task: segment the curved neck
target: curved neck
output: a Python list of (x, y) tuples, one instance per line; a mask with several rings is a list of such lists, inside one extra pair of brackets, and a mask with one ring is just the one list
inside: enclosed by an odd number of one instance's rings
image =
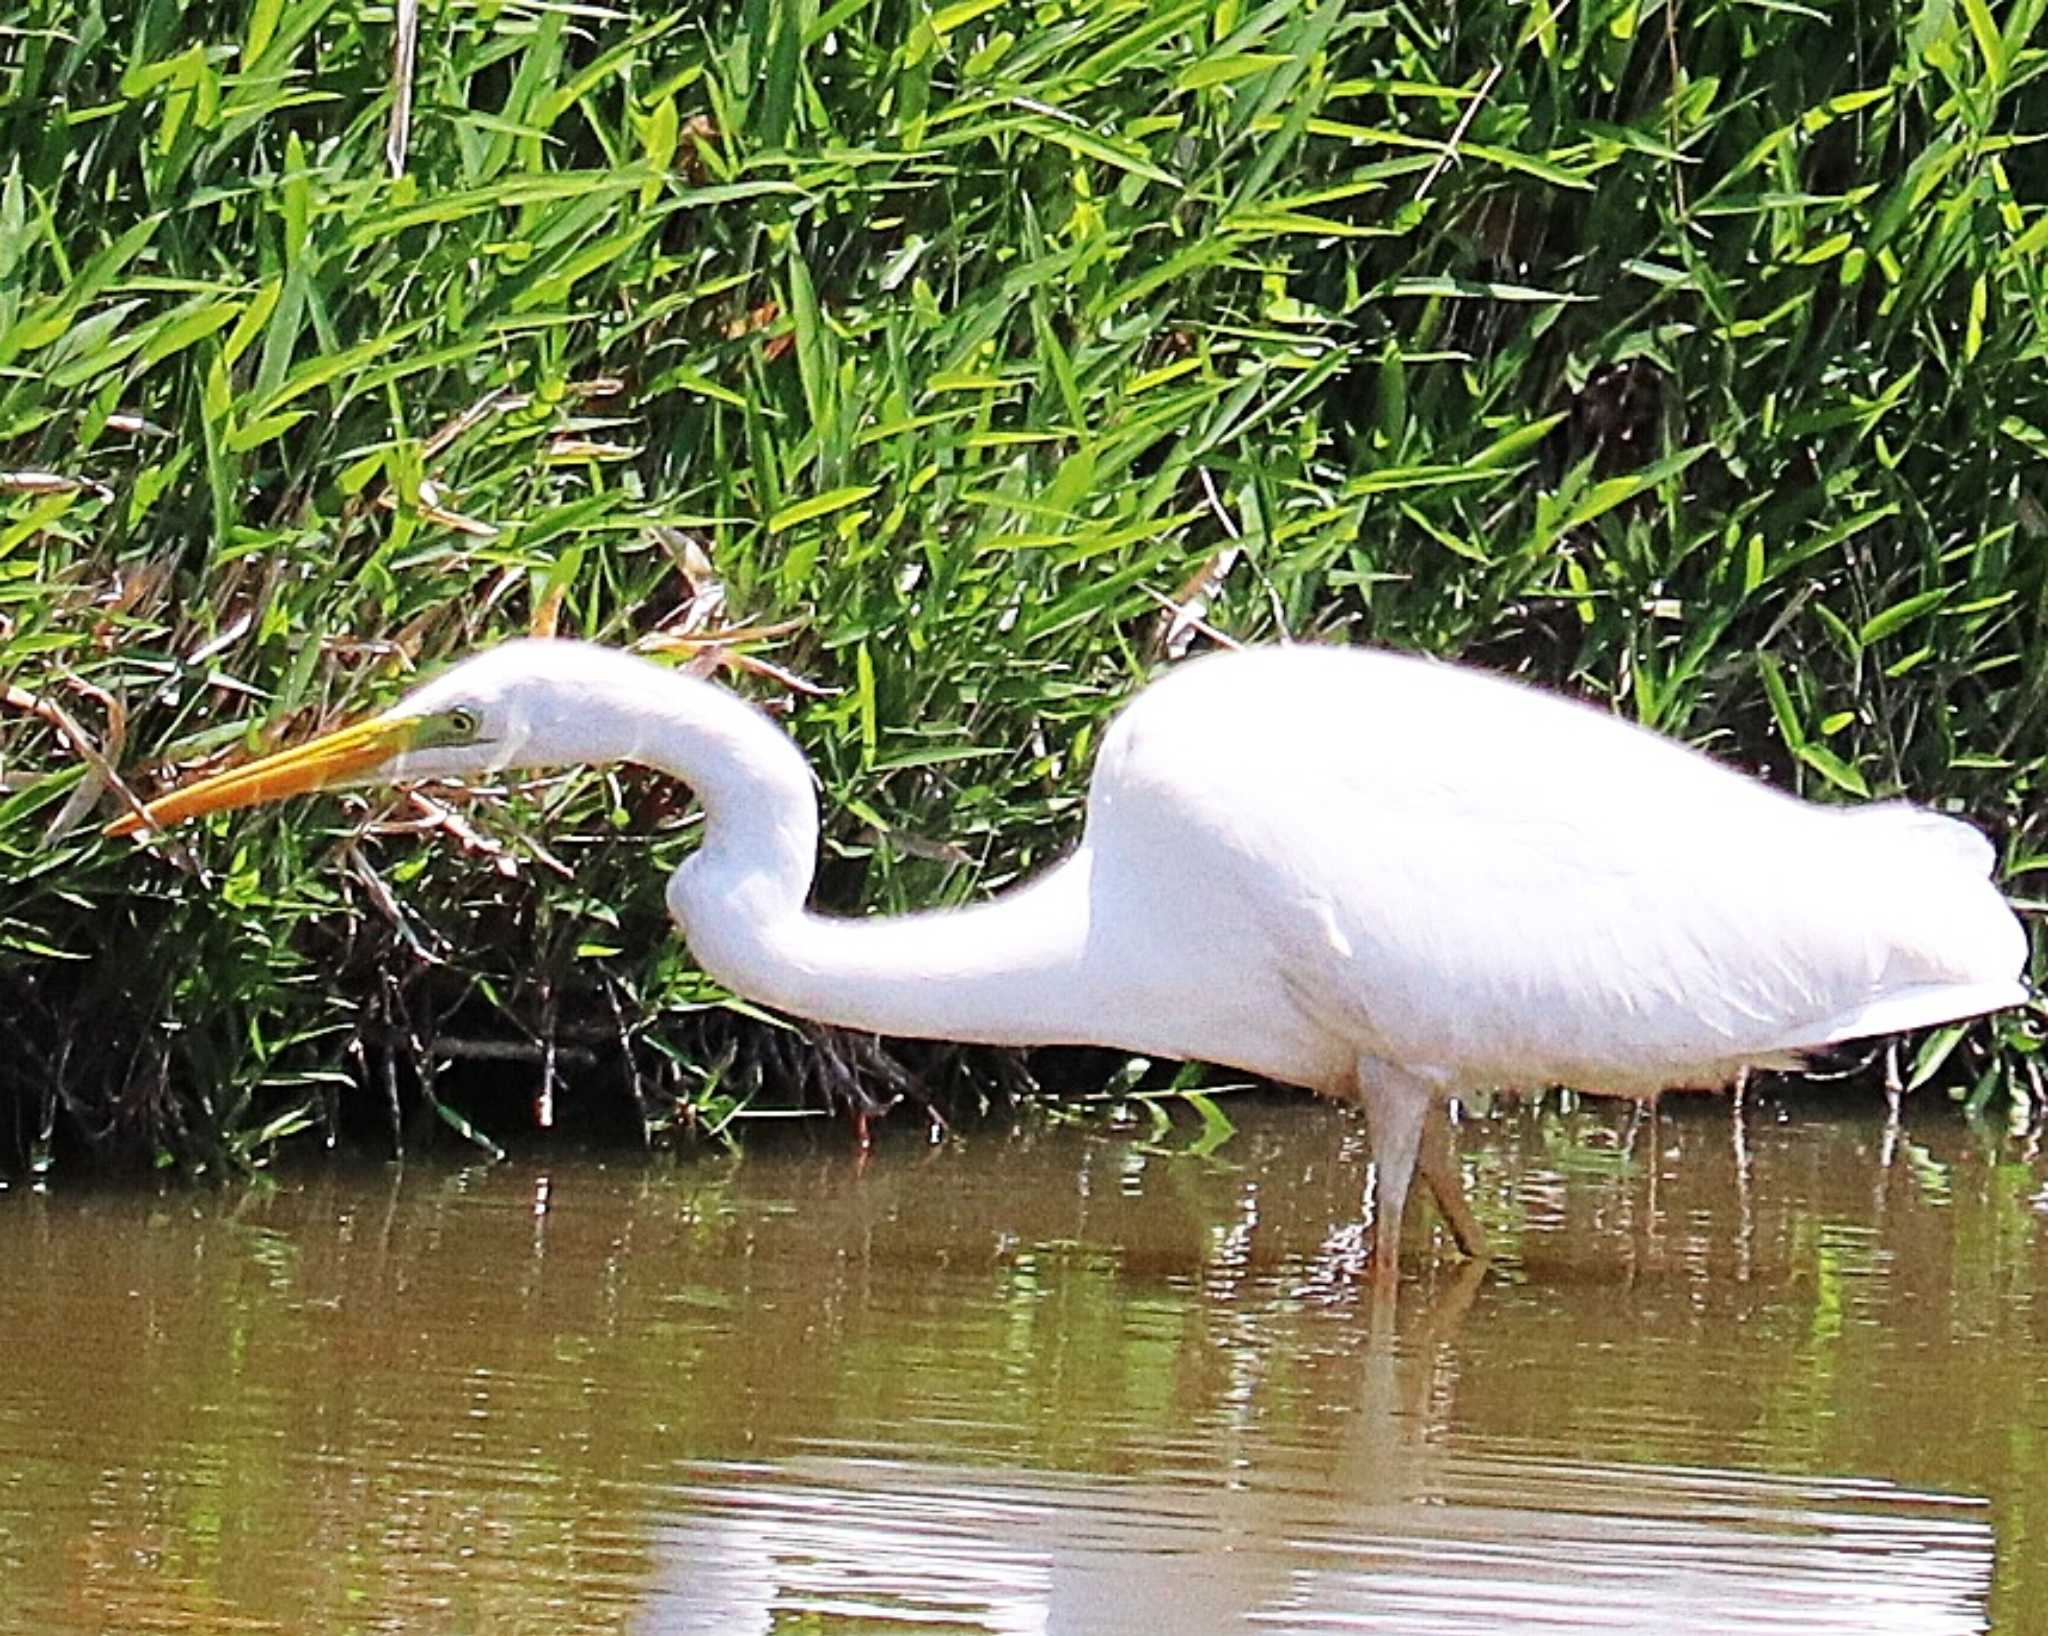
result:
[(702, 969), (741, 996), (806, 1018), (879, 1033), (997, 1044), (1098, 1043), (1105, 996), (1086, 974), (1089, 869), (1085, 853), (993, 902), (965, 909), (862, 919), (835, 919), (806, 912), (820, 828), (810, 768), (792, 741), (762, 713), (720, 688), (670, 673), (657, 692), (642, 687), (611, 723), (629, 742), (612, 746), (617, 757), (651, 765), (693, 786), (705, 809), (705, 840), (668, 883), (667, 904)]
[(700, 966), (739, 995), (801, 1017), (879, 1034), (1014, 1046), (1060, 1043), (1113, 1043), (1096, 1020), (1108, 999), (1086, 970), (1088, 911), (1085, 864), (1070, 860), (1032, 884), (973, 907), (864, 918), (829, 917), (799, 910), (774, 918), (755, 918), (751, 882), (721, 883), (698, 869), (702, 854), (679, 872), (668, 898)]

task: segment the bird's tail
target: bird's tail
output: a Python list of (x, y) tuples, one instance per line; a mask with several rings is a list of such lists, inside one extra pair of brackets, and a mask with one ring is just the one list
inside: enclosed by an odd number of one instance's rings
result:
[(1876, 973), (1869, 999), (1823, 1022), (1801, 1046), (1816, 1046), (1869, 1035), (1939, 1024), (2026, 1003), (2031, 997), (2023, 978), (2028, 955), (2026, 931), (1990, 877), (1998, 856), (1985, 835), (1966, 823), (1898, 802), (1850, 810), (1839, 815), (1844, 831), (1843, 859), (1852, 887), (1871, 914)]

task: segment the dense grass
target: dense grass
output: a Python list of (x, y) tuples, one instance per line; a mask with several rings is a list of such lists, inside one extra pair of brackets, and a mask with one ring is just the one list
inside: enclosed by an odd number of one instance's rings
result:
[[(975, 895), (1050, 856), (1071, 836), (1095, 730), (1166, 646), (1161, 601), (1188, 602), (1226, 633), (1369, 639), (1527, 670), (1824, 798), (1905, 793), (1968, 813), (1997, 835), (2016, 894), (2042, 856), (2048, 418), (2041, 0), (1827, 8), (1717, 0), (1395, 6), (761, 0), (652, 17), (581, 4), (422, 7), (408, 98), (392, 66), (406, 8), (303, 0), (227, 5), (29, 0), (0, 36), (0, 757), (0, 1110), (24, 1150), (67, 1128), (197, 1164), (234, 1160), (346, 1108), (409, 1100), (444, 1035), (571, 1045), (618, 1065), (571, 1075), (578, 1098), (619, 1100), (648, 1125), (722, 1120), (778, 1059), (774, 1031), (729, 1010), (663, 930), (659, 877), (692, 842), (686, 800), (633, 772), (548, 780), (498, 800), (329, 800), (211, 823), (154, 855), (96, 837), (114, 773), (137, 790), (384, 700), (414, 671), (515, 629), (682, 642), (737, 627), (747, 689), (787, 709), (825, 784), (828, 904), (888, 908)], [(2032, 1023), (2009, 1017), (1923, 1051), (1926, 1070), (1974, 1098), (2039, 1097)]]

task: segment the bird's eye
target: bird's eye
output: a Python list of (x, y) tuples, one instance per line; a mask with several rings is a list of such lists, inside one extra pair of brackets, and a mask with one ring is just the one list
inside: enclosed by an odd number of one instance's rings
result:
[(481, 723), (478, 714), (473, 710), (466, 708), (457, 708), (446, 713), (445, 721), (448, 735), (452, 740), (463, 741), (474, 739), (480, 730)]

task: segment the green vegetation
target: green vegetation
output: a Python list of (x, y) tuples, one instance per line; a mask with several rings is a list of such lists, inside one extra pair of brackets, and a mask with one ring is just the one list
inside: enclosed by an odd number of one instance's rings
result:
[[(409, 9), (315, 1), (27, 0), (0, 29), (0, 766), (0, 1117), (31, 1151), (62, 1127), (195, 1164), (229, 1161), (350, 1107), (410, 1098), (442, 1035), (566, 1043), (622, 1065), (575, 1075), (580, 1099), (629, 1097), (647, 1126), (726, 1118), (786, 1036), (725, 1006), (664, 931), (659, 878), (691, 842), (681, 796), (633, 772), (536, 783), (506, 802), (324, 801), (211, 823), (153, 854), (97, 838), (111, 773), (138, 789), (381, 701), (419, 669), (508, 631), (552, 628), (620, 643), (750, 632), (740, 686), (785, 705), (825, 784), (828, 904), (891, 907), (972, 896), (1045, 859), (1071, 835), (1095, 729), (1165, 647), (1164, 599), (1237, 636), (1345, 636), (1462, 655), (1612, 698), (1618, 708), (1822, 796), (1905, 793), (1965, 810), (1997, 834), (2018, 893), (2048, 850), (2036, 790), (2048, 744), (2045, 302), (2041, 0), (1831, 8), (1712, 0), (1367, 9), (1305, 2), (764, 0), (650, 17), (586, 4), (423, 7), (407, 93), (393, 51)], [(2010, 1018), (1931, 1045), (1924, 1063), (1979, 1102), (2038, 1085), (2028, 1023)]]

